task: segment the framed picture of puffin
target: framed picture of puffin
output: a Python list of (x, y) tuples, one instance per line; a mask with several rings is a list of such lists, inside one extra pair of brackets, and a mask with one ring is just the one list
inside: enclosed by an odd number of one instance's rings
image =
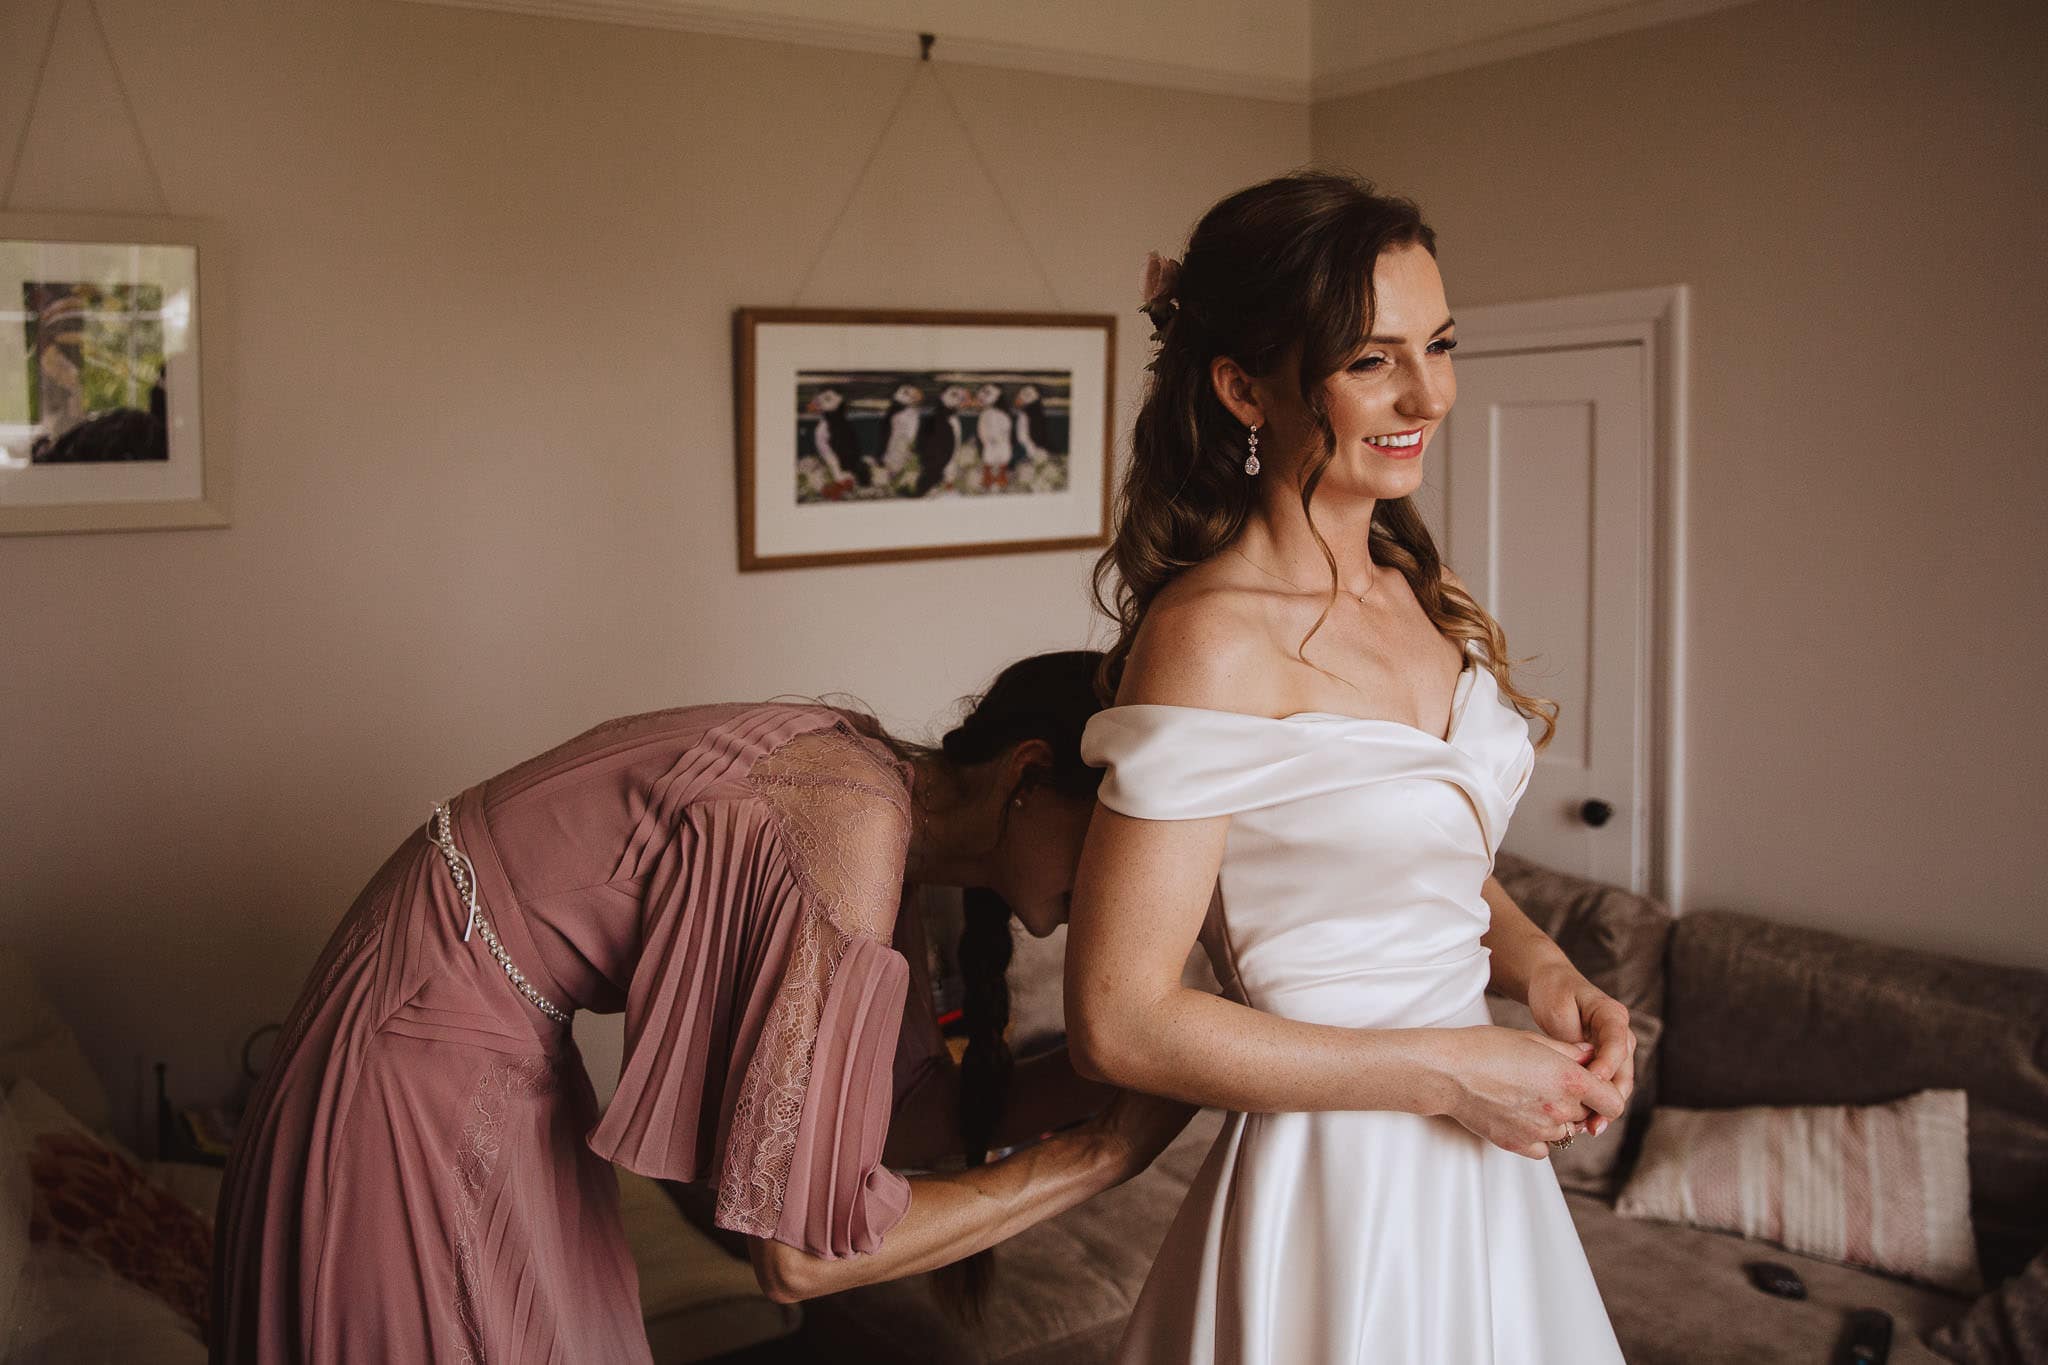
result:
[(86, 217), (0, 214), (0, 535), (226, 526), (228, 466), (217, 426), (202, 422), (201, 391), (214, 403), (221, 355), (214, 288), (201, 289), (202, 253), (210, 266), (217, 261), (211, 229), (202, 222), (154, 217)]
[(1097, 314), (742, 308), (734, 316), (739, 568), (745, 571), (893, 560), (1094, 547), (1107, 541), (1115, 318)]

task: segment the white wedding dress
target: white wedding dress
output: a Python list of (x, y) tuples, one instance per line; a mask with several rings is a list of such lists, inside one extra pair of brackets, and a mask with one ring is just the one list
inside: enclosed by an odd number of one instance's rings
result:
[[(1452, 1027), (1490, 1023), (1482, 992), (1490, 976), (1482, 885), (1535, 762), (1524, 719), (1504, 701), (1473, 646), (1456, 686), (1446, 738), (1403, 723), (1307, 711), (1279, 719), (1153, 703), (1112, 707), (1091, 719), (1082, 744), (1088, 762), (1108, 767), (1099, 798), (1114, 811), (1151, 820), (1232, 816), (1204, 940), (1226, 992), (1247, 1005), (1292, 1019), (1352, 1027)], [(1117, 1365), (1347, 1365), (1381, 1362), (1457, 1365), (1621, 1362), (1622, 1356), (1551, 1165), (1496, 1148), (1451, 1119), (1387, 1111), (1230, 1114), (1166, 1237), (1119, 1346)]]

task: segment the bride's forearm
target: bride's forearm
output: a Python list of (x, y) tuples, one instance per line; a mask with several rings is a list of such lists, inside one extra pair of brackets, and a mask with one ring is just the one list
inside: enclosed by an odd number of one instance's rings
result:
[(1357, 1029), (1291, 1020), (1200, 991), (1174, 986), (1152, 1001), (1128, 1003), (1092, 1025), (1077, 1028), (1070, 1013), (1069, 1051), (1078, 1072), (1093, 1079), (1194, 1104), (1245, 1112), (1289, 1112), (1335, 1110), (1385, 1110), (1427, 1114), (1444, 1112), (1449, 1100), (1436, 1029)]
[(1091, 1125), (1053, 1138), (995, 1163), (952, 1174), (912, 1177), (908, 1211), (872, 1252), (834, 1259), (819, 1258), (774, 1241), (754, 1240), (749, 1244), (757, 1277), (765, 1293), (778, 1302), (790, 1302), (931, 1270), (988, 1248), (1111, 1187), (1132, 1174), (1130, 1153), (1118, 1142)]
[(1529, 982), (1540, 968), (1561, 965), (1570, 968), (1570, 962), (1556, 943), (1521, 910), (1496, 879), (1489, 876), (1481, 890), (1491, 912), (1490, 927), (1480, 942), (1491, 951), (1491, 977), (1488, 989), (1526, 1004)]

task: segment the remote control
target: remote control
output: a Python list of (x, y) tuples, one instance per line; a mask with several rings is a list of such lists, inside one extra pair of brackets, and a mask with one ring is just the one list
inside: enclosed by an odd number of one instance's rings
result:
[(1745, 1264), (1744, 1268), (1755, 1286), (1764, 1292), (1783, 1298), (1802, 1300), (1807, 1297), (1807, 1289), (1800, 1277), (1789, 1267), (1779, 1263), (1763, 1261), (1753, 1261)]
[(1888, 1359), (1893, 1327), (1891, 1316), (1877, 1309), (1857, 1309), (1848, 1314), (1847, 1327), (1836, 1359), (1844, 1365), (1883, 1365)]

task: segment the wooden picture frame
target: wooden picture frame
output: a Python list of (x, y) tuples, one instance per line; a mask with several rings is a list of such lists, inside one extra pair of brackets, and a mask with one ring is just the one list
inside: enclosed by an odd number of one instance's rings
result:
[(0, 213), (0, 535), (227, 526), (230, 465), (220, 423), (207, 418), (223, 408), (224, 332), (220, 324), (218, 237), (206, 223), (175, 218)]
[(1114, 427), (1115, 318), (1100, 314), (840, 309), (740, 308), (734, 314), (739, 567), (742, 571), (1097, 547), (1107, 544)]

